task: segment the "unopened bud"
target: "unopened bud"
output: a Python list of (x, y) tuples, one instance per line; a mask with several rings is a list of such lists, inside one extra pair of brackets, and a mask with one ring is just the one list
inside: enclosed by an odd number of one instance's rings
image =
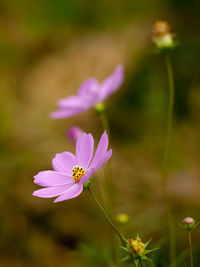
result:
[(159, 50), (160, 52), (165, 53), (170, 51), (176, 47), (177, 45), (177, 43), (174, 38), (175, 35), (174, 34), (170, 32), (170, 27), (168, 23), (164, 21), (160, 21), (156, 22), (153, 29), (153, 33), (152, 40), (155, 44)]
[(105, 107), (104, 103), (101, 102), (99, 103), (95, 106), (95, 111), (98, 113), (96, 114), (101, 114), (105, 111)]
[(122, 214), (118, 214), (116, 217), (117, 222), (122, 225), (124, 225), (128, 223), (130, 219), (128, 215), (127, 214), (121, 213)]
[(185, 219), (181, 222), (186, 225), (190, 225), (194, 224), (194, 219), (190, 217), (188, 217), (184, 218)]
[(186, 217), (186, 219), (185, 217), (180, 225), (179, 223), (179, 226), (186, 230), (191, 231), (191, 230), (196, 228), (196, 227), (199, 223), (199, 221), (195, 221), (194, 219), (190, 217)]
[(140, 256), (142, 256), (144, 253), (145, 249), (145, 245), (138, 236), (136, 239), (128, 239), (127, 247), (130, 251), (131, 253), (135, 253)]
[(153, 31), (154, 34), (158, 36), (163, 35), (164, 35), (170, 32), (170, 28), (169, 24), (165, 21), (157, 21), (154, 26)]

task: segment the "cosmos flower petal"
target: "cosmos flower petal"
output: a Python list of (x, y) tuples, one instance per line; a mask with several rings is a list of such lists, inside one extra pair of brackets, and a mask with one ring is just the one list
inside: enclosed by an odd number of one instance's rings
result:
[(83, 168), (83, 169), (87, 169), (88, 166), (91, 160), (93, 152), (94, 146), (94, 140), (92, 135), (90, 134), (83, 133), (78, 139), (76, 143), (76, 151), (77, 165)]
[(83, 190), (83, 186), (84, 185), (77, 183), (75, 184), (68, 190), (63, 194), (58, 197), (54, 200), (54, 203), (59, 202), (73, 198), (74, 198), (81, 194)]
[(84, 108), (80, 107), (75, 108), (61, 109), (57, 111), (51, 113), (50, 116), (53, 118), (64, 118), (71, 117), (80, 113), (84, 111)]
[(124, 79), (124, 67), (121, 65), (115, 69), (114, 73), (105, 80), (104, 81), (101, 85), (100, 92), (100, 101), (104, 101), (108, 96), (118, 90), (122, 84)]
[(56, 186), (63, 185), (67, 184), (74, 183), (73, 178), (72, 180), (72, 175), (68, 175), (60, 172), (47, 170), (48, 171), (43, 171), (38, 173), (38, 174), (34, 176), (34, 183), (39, 185), (42, 186)]
[(51, 118), (65, 118), (73, 116), (83, 112), (95, 106), (99, 103), (104, 101), (108, 96), (118, 90), (122, 83), (124, 78), (124, 70), (123, 66), (118, 66), (115, 70), (113, 74), (104, 80), (100, 85), (96, 79), (89, 79), (82, 84), (78, 91), (77, 95), (61, 99), (58, 102), (59, 109), (56, 111), (51, 113)]
[(102, 159), (98, 164), (94, 170), (93, 168), (93, 172), (96, 172), (100, 167), (101, 169), (102, 165), (104, 165), (110, 158), (112, 154), (112, 149), (108, 150), (110, 151), (107, 151)]
[(108, 136), (106, 132), (105, 130), (104, 133), (102, 135), (97, 148), (96, 151), (96, 152), (90, 165), (89, 169), (92, 168), (96, 168), (94, 167), (98, 166), (99, 162), (101, 162), (102, 158), (103, 159), (108, 147)]
[[(105, 131), (102, 135), (100, 140), (94, 157), (91, 164), (90, 163), (92, 157), (93, 151), (94, 141), (92, 135), (84, 133), (79, 138), (76, 143), (76, 158), (72, 153), (68, 152), (64, 152), (56, 155), (56, 156), (53, 160), (53, 166), (56, 171), (44, 171), (37, 174), (34, 178), (35, 178), (34, 182), (39, 185), (46, 187), (33, 192), (33, 195), (44, 198), (57, 197), (55, 202), (63, 201), (78, 196), (83, 190), (83, 186), (98, 169), (110, 158), (112, 154), (112, 150), (107, 151), (108, 143), (108, 137)], [(72, 175), (72, 168), (77, 165), (80, 167), (84, 168), (85, 172), (78, 168), (74, 169)]]
[(60, 186), (56, 186), (48, 187), (37, 190), (33, 192), (33, 195), (39, 197), (44, 198), (48, 198), (55, 197), (59, 195), (63, 194), (68, 190), (74, 186), (74, 182), (73, 184), (64, 185)]
[(87, 170), (86, 172), (80, 180), (79, 184), (83, 184), (87, 182), (88, 182), (88, 181), (92, 175), (95, 171), (95, 169), (89, 169), (91, 170)]
[(59, 107), (62, 109), (67, 108), (74, 109), (78, 108), (82, 106), (82, 102), (80, 97), (78, 96), (69, 96), (69, 97), (62, 99), (61, 98), (58, 102)]
[(78, 95), (80, 96), (84, 96), (89, 93), (96, 91), (97, 91), (99, 84), (98, 86), (98, 81), (95, 79), (91, 78), (91, 79), (86, 80), (81, 86), (78, 91)]
[(62, 153), (57, 153), (55, 157), (53, 158), (52, 163), (54, 170), (67, 173), (69, 176), (70, 174), (71, 176), (73, 167), (77, 164), (76, 159), (76, 158), (72, 153), (68, 152), (64, 152)]

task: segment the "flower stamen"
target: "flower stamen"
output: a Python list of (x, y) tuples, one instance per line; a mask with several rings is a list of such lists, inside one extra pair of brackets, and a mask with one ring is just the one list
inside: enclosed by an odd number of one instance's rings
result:
[(76, 165), (76, 166), (73, 167), (72, 172), (72, 177), (75, 182), (78, 183), (85, 173), (85, 170), (81, 167)]

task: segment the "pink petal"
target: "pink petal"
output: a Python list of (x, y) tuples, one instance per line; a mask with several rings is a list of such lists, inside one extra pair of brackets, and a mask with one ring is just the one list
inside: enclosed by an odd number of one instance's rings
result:
[(81, 85), (81, 86), (78, 91), (78, 95), (80, 96), (84, 96), (91, 93), (92, 92), (97, 91), (98, 89), (98, 85), (99, 87), (97, 80), (92, 78), (87, 80)]
[(104, 101), (108, 96), (118, 90), (122, 84), (124, 79), (124, 67), (120, 65), (115, 69), (114, 73), (105, 80), (104, 81), (101, 85), (100, 92), (100, 101)]
[(94, 169), (89, 169), (91, 170), (87, 170), (83, 177), (80, 179), (79, 184), (83, 184), (87, 182), (88, 182), (88, 181), (94, 172), (95, 172)]
[(90, 165), (89, 169), (92, 168), (96, 168), (101, 161), (104, 157), (108, 147), (108, 136), (105, 130), (104, 133), (102, 135), (97, 148), (96, 152)]
[(52, 163), (54, 170), (62, 172), (64, 172), (69, 175), (71, 175), (73, 167), (77, 164), (76, 159), (76, 158), (72, 153), (68, 152), (65, 152), (61, 153), (57, 153), (55, 157), (53, 158)]
[(76, 151), (77, 165), (78, 165), (84, 169), (88, 169), (87, 168), (91, 160), (93, 152), (94, 144), (94, 140), (92, 135), (90, 134), (83, 133), (78, 139), (76, 143)]
[(62, 109), (68, 109), (66, 108), (73, 109), (71, 108), (75, 109), (81, 107), (82, 107), (82, 102), (80, 97), (76, 96), (70, 96), (59, 100), (58, 103), (59, 107)]
[(37, 190), (33, 192), (33, 195), (39, 197), (44, 198), (48, 198), (55, 197), (59, 195), (63, 194), (68, 190), (74, 186), (74, 182), (73, 184), (58, 186), (49, 187)]
[(96, 168), (93, 169), (93, 173), (97, 171), (98, 169), (102, 167), (102, 165), (104, 165), (110, 158), (112, 154), (112, 149), (110, 149), (110, 150), (106, 152), (104, 158), (100, 161), (96, 167)]
[(35, 178), (34, 183), (35, 183), (41, 186), (56, 186), (68, 184), (73, 183), (72, 175), (67, 175), (64, 173), (59, 172), (55, 171), (42, 171), (44, 172), (40, 172), (36, 175), (33, 177)]
[(50, 116), (53, 118), (65, 118), (73, 116), (78, 114), (82, 112), (83, 110), (84, 112), (84, 109), (79, 107), (80, 108), (72, 109), (61, 109), (57, 111), (51, 113)]
[(68, 191), (60, 196), (54, 200), (54, 203), (59, 202), (73, 198), (74, 198), (81, 194), (83, 190), (83, 185), (82, 185), (78, 183), (77, 183), (71, 187)]

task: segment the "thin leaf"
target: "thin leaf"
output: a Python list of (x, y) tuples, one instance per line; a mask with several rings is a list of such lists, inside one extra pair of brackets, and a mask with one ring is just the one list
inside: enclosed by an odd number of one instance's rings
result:
[(131, 259), (130, 255), (128, 255), (126, 256), (119, 261), (122, 262), (123, 262)]

